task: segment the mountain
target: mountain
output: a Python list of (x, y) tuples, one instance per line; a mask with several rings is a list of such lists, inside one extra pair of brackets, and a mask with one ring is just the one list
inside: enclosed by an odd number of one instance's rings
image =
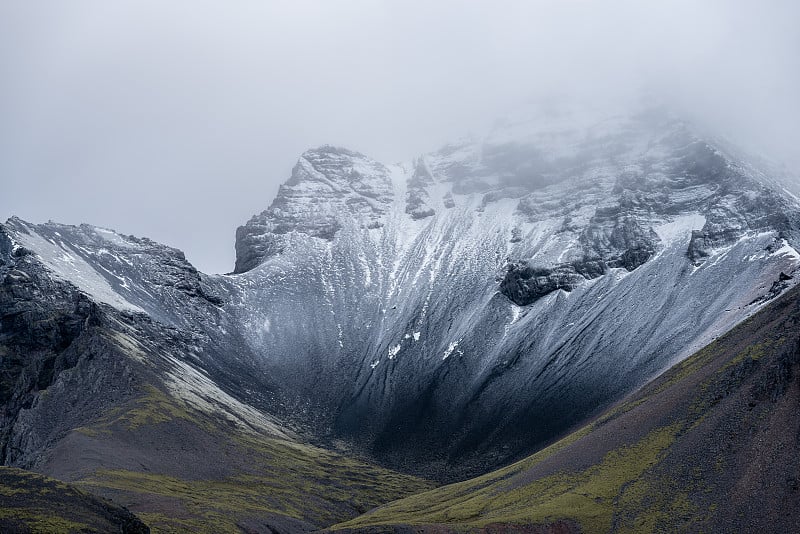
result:
[(800, 520), (800, 359), (800, 291), (796, 288), (585, 426), (530, 457), (505, 468), (465, 482), (443, 487), (386, 505), (332, 530), (339, 532), (592, 532), (794, 532)]
[(662, 111), (649, 111), (620, 116), (548, 115), (500, 123), (484, 138), (463, 140), (403, 164), (386, 165), (344, 148), (324, 146), (305, 152), (269, 207), (237, 230), (235, 272), (225, 275), (200, 274), (177, 249), (91, 225), (32, 224), (13, 217), (0, 227), (0, 455), (3, 464), (38, 471), (123, 503), (155, 529), (302, 531), (345, 521), (379, 505), (433, 486), (429, 480), (458, 481), (525, 457), (569, 432), (757, 312), (797, 282), (799, 201), (735, 150)]
[(559, 115), (500, 125), (485, 138), (459, 142), (405, 164), (384, 165), (349, 150), (326, 146), (304, 153), (270, 207), (237, 230), (235, 275), (220, 278), (233, 322), (244, 325), (242, 336), (265, 374), (279, 378), (276, 393), (293, 414), (311, 412), (300, 424), (318, 435), (354, 443), (388, 465), (445, 480), (464, 478), (528, 453), (600, 410), (738, 323), (787, 285), (798, 264), (798, 201), (757, 169), (670, 115), (653, 112), (602, 119)]

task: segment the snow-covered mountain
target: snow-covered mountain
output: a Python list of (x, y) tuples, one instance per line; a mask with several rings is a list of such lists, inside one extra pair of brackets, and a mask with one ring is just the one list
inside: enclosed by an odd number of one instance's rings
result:
[(305, 152), (270, 207), (237, 230), (234, 274), (209, 276), (196, 272), (178, 250), (90, 226), (32, 225), (14, 218), (5, 224), (5, 284), (19, 283), (12, 264), (28, 254), (43, 264), (53, 278), (67, 281), (96, 302), (190, 335), (193, 348), (172, 380), (177, 393), (204, 398), (203, 388), (216, 388), (227, 409), (267, 414), (277, 433), (290, 427), (316, 441), (371, 453), (387, 464), (448, 479), (475, 473), (533, 450), (616, 400), (746, 318), (789, 285), (800, 262), (800, 204), (770, 177), (673, 117), (653, 112), (628, 116), (586, 119), (560, 115), (500, 124), (484, 138), (464, 140), (403, 164), (387, 165), (346, 149), (325, 146)]

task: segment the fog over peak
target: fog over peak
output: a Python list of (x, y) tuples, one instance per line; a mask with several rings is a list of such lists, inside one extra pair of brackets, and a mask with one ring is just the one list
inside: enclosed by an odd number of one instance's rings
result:
[(266, 207), (304, 149), (326, 143), (348, 147), (385, 162), (406, 160), (470, 132), (480, 135), (497, 120), (527, 106), (545, 106), (564, 101), (601, 108), (639, 105), (644, 100), (659, 102), (745, 149), (786, 166), (787, 173), (797, 173), (800, 114), (799, 3), (791, 1), (533, 2), (302, 1), (221, 3), (206, 1), (16, 1), (0, 5), (0, 218), (14, 214), (33, 221), (89, 222), (179, 246), (203, 272), (227, 272), (232, 266), (234, 228)]

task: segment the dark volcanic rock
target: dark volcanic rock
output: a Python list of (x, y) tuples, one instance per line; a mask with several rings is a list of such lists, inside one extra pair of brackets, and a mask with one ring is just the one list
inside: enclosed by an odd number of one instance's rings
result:
[(756, 171), (698, 138), (687, 125), (672, 118), (612, 117), (589, 126), (536, 120), (423, 156), (413, 163), (385, 166), (354, 152), (326, 146), (304, 154), (271, 206), (238, 230), (236, 275), (207, 276), (196, 272), (176, 250), (101, 229), (10, 222), (9, 240), (0, 243), (3, 274), (16, 291), (24, 291), (29, 278), (42, 294), (21, 300), (41, 304), (48, 288), (27, 265), (37, 263), (52, 277), (73, 287), (41, 313), (70, 333), (75, 312), (81, 294), (101, 309), (99, 326), (86, 325), (71, 342), (54, 334), (41, 354), (25, 353), (31, 366), (15, 364), (23, 350), (17, 348), (8, 361), (21, 394), (16, 428), (35, 429), (31, 443), (13, 442), (25, 462), (62, 430), (47, 426), (44, 407), (63, 417), (49, 397), (69, 407), (68, 385), (125, 384), (116, 375), (105, 381), (97, 368), (122, 369), (116, 350), (99, 343), (99, 338), (127, 332), (142, 343), (127, 348), (153, 368), (195, 404), (218, 406), (239, 424), (251, 408), (309, 436), (316, 443), (348, 447), (393, 466), (440, 479), (464, 477), (509, 462), (542, 445), (660, 373), (688, 347), (718, 335), (748, 316), (782, 271), (793, 276), (798, 268), (797, 203)]
[(633, 217), (623, 217), (615, 221), (613, 226), (603, 223), (603, 217), (597, 217), (582, 233), (580, 241), (587, 255), (570, 263), (559, 264), (552, 268), (540, 267), (530, 267), (526, 261), (513, 262), (508, 265), (506, 274), (499, 287), (501, 293), (505, 295), (517, 305), (529, 305), (544, 296), (559, 289), (570, 292), (582, 282), (605, 275), (609, 268), (621, 268), (632, 271), (648, 261), (655, 253), (660, 239), (652, 229), (645, 230)]
[(435, 210), (428, 205), (429, 197), (426, 188), (431, 186), (434, 182), (431, 174), (427, 168), (423, 159), (421, 158), (416, 161), (414, 172), (408, 182), (408, 189), (406, 195), (406, 211), (413, 219), (418, 220), (435, 215)]
[(569, 292), (586, 279), (571, 265), (564, 265), (551, 269), (530, 266), (525, 262), (508, 264), (506, 275), (500, 285), (500, 291), (516, 304), (522, 306), (527, 305), (552, 292), (560, 289)]
[[(96, 416), (108, 407), (130, 396), (130, 370), (128, 358), (115, 353), (104, 336), (99, 334), (103, 320), (97, 304), (65, 282), (54, 281), (35, 261), (23, 259), (14, 263), (12, 268), (0, 269), (0, 386), (0, 453), (3, 464), (32, 467), (42, 460), (42, 455), (69, 430)], [(114, 391), (103, 390), (103, 383), (114, 383)]]

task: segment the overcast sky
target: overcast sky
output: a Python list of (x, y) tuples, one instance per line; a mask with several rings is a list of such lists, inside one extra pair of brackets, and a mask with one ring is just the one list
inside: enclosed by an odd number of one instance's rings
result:
[(478, 132), (519, 104), (567, 93), (578, 99), (631, 98), (643, 89), (711, 123), (719, 132), (794, 169), (800, 168), (798, 151), (800, 107), (800, 1), (564, 1), (336, 1), (0, 0), (0, 218), (16, 215), (33, 222), (90, 223), (153, 239), (184, 249), (189, 260), (206, 273), (232, 270), (235, 227), (267, 207), (303, 149), (325, 143), (350, 147), (386, 162), (404, 160), (467, 133)]

